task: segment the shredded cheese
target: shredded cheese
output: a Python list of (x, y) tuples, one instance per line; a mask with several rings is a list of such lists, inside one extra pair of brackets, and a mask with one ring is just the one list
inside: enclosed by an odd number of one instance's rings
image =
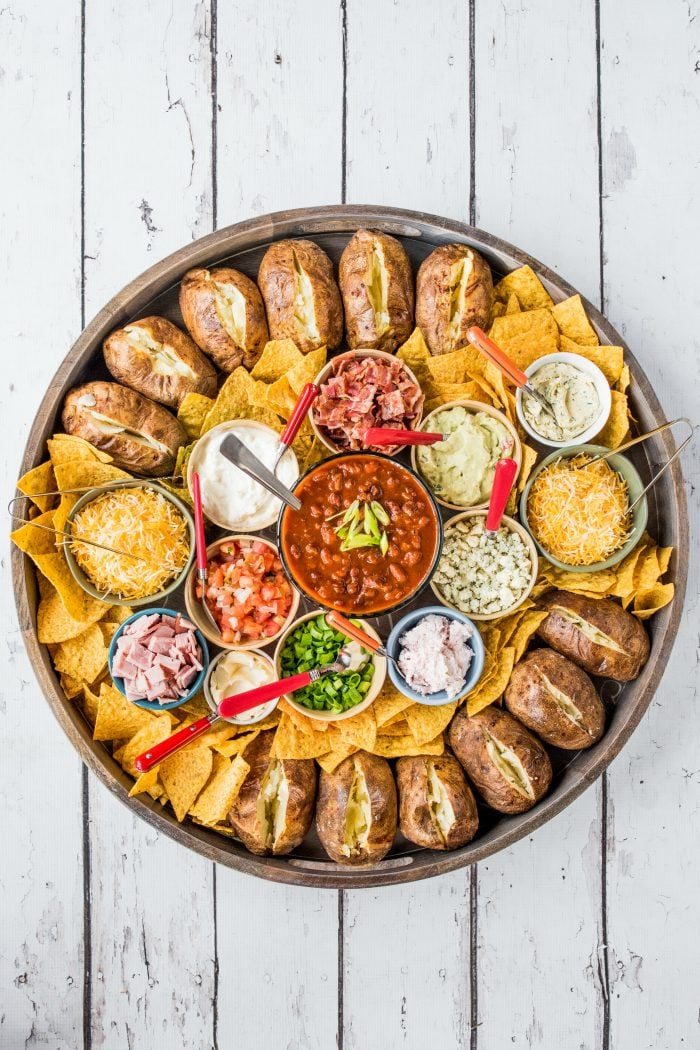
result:
[(528, 522), (534, 536), (545, 549), (562, 563), (574, 566), (588, 566), (604, 560), (623, 545), (629, 536), (627, 485), (623, 478), (603, 460), (586, 467), (591, 457), (580, 455), (570, 459), (559, 459), (543, 470), (532, 483), (527, 504)]
[(159, 592), (185, 565), (189, 556), (189, 539), (186, 521), (181, 512), (161, 494), (149, 489), (137, 487), (118, 489), (100, 496), (83, 507), (73, 518), (72, 536), (110, 547), (129, 554), (113, 553), (74, 538), (71, 542), (71, 549), (79, 566), (98, 591), (129, 600), (141, 598)]

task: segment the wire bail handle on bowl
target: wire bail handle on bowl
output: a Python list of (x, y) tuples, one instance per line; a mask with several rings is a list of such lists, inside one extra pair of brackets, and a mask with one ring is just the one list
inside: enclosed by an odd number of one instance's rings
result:
[(595, 462), (607, 460), (610, 456), (621, 453), (634, 446), (642, 443), (651, 437), (655, 436), (679, 423), (685, 423), (689, 429), (689, 433), (673, 454), (661, 467), (651, 480), (628, 508), (627, 513), (631, 513), (637, 505), (664, 473), (680, 455), (685, 448), (694, 438), (696, 427), (687, 417), (679, 417), (676, 419), (665, 423), (640, 436), (634, 438), (615, 449), (599, 454), (581, 466), (586, 467)]
[(517, 460), (510, 458), (502, 458), (496, 464), (493, 485), (486, 518), (485, 529), (488, 536), (492, 537), (497, 534), (518, 470)]

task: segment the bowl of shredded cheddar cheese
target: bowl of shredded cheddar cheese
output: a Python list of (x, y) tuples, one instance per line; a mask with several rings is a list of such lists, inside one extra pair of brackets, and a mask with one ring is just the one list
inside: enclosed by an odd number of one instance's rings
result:
[(603, 460), (592, 461), (594, 457), (609, 450), (601, 446), (585, 444), (557, 450), (544, 459), (533, 472), (523, 492), (520, 503), (520, 517), (542, 554), (552, 564), (567, 571), (592, 572), (609, 568), (621, 561), (639, 542), (647, 525), (648, 509), (646, 498), (641, 499), (630, 515), (629, 507), (642, 492), (644, 485), (635, 467), (626, 456), (616, 453)]
[(90, 490), (76, 502), (68, 517), (66, 528), (72, 538), (64, 540), (64, 551), (68, 565), (75, 579), (88, 594), (111, 604), (135, 606), (159, 601), (172, 592), (186, 576), (194, 560), (195, 546), (194, 523), (189, 509), (182, 500), (155, 482), (134, 481), (127, 484), (105, 485)]

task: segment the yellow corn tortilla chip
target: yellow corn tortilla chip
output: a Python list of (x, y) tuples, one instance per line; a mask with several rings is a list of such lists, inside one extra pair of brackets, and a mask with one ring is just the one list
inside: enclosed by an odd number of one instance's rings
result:
[(420, 746), (436, 739), (447, 727), (457, 707), (457, 701), (431, 706), (416, 703), (407, 709), (405, 714), (410, 732), (416, 744)]
[(103, 615), (109, 607), (106, 603), (93, 598), (84, 591), (72, 576), (62, 552), (55, 552), (35, 555), (32, 558), (37, 568), (51, 583), (58, 592), (69, 615), (74, 619), (88, 623), (99, 610)]
[(266, 406), (284, 419), (289, 419), (296, 404), (297, 399), (296, 395), (292, 389), (287, 376), (283, 376), (267, 387)]
[(506, 312), (506, 304), (500, 301), (494, 300), (492, 307), (490, 318), (490, 325), (492, 325), (494, 320), (499, 317), (503, 317)]
[(245, 368), (239, 367), (230, 374), (223, 385), (214, 404), (205, 417), (201, 427), (201, 436), (220, 423), (234, 419), (245, 418), (265, 423), (278, 431), (282, 429), (279, 418), (267, 408), (255, 406), (252, 402), (252, 395), (255, 388), (255, 382)]
[(615, 385), (615, 389), (623, 393), (629, 388), (631, 378), (629, 366), (625, 364), (622, 367), (620, 375)]
[(444, 751), (444, 742), (442, 732), (434, 739), (418, 745), (411, 734), (401, 737), (391, 737), (379, 733), (371, 753), (387, 758), (421, 755), (441, 755)]
[(202, 425), (207, 414), (214, 405), (214, 399), (198, 393), (190, 392), (183, 399), (178, 409), (177, 416), (184, 428), (187, 436), (190, 441), (197, 439), (200, 435)]
[(210, 778), (190, 809), (190, 814), (206, 825), (211, 825), (225, 821), (232, 806), (250, 769), (250, 767), (240, 755), (232, 761), (217, 754), (213, 754), (213, 770)]
[(663, 584), (659, 583), (646, 591), (643, 597), (636, 598), (633, 607), (634, 614), (640, 619), (645, 620), (649, 618), (656, 612), (671, 602), (674, 596), (675, 589), (673, 583)]
[(555, 320), (560, 332), (569, 339), (581, 345), (594, 346), (599, 345), (599, 340), (587, 317), (580, 295), (577, 294), (556, 304), (551, 309), (551, 315)]
[(302, 473), (329, 457), (331, 453), (326, 447), (318, 438), (314, 438), (313, 442), (305, 459), (300, 465), (300, 469)]
[(340, 738), (343, 746), (352, 745), (365, 750), (371, 750), (377, 735), (377, 726), (374, 712), (371, 706), (355, 716), (339, 721), (335, 727)]
[(82, 709), (90, 725), (94, 727), (96, 721), (99, 702), (99, 697), (89, 686), (83, 683), (82, 688), (83, 698)]
[(171, 734), (172, 722), (167, 712), (152, 714), (148, 712), (141, 712), (149, 715), (149, 722), (141, 726), (125, 745), (114, 752), (113, 756), (126, 772), (136, 779), (140, 776), (134, 765), (135, 758), (164, 740)]
[(508, 646), (498, 652), (495, 671), (486, 681), (482, 679), (472, 691), (467, 694), (467, 708), (469, 715), (474, 714), (486, 707), (500, 698), (505, 690), (513, 670), (515, 655), (515, 648)]
[(327, 347), (319, 347), (305, 355), (302, 361), (297, 363), (288, 371), (287, 376), (290, 387), (297, 398), (301, 393), (304, 386), (308, 383), (314, 381), (318, 374), (327, 362)]
[(280, 701), (277, 708), (281, 716), (283, 715), (291, 719), (300, 730), (307, 733), (312, 734), (316, 732), (326, 732), (330, 723), (325, 720), (313, 719), (300, 711), (297, 707), (290, 703), (283, 697)]
[(521, 617), (518, 625), (509, 639), (509, 644), (514, 650), (514, 663), (517, 663), (524, 655), (528, 647), (530, 641), (536, 632), (539, 626), (547, 616), (547, 611), (534, 610), (529, 610)]
[(524, 489), (528, 479), (537, 460), (537, 453), (535, 449), (525, 444), (522, 444), (522, 462), (518, 477), (516, 490), (519, 495)]
[(386, 725), (392, 717), (405, 711), (413, 702), (396, 688), (387, 677), (382, 689), (372, 705), (375, 718), (378, 728)]
[(243, 752), (248, 745), (254, 741), (261, 731), (256, 729), (255, 731), (241, 735), (236, 736), (234, 739), (214, 745), (214, 750), (220, 755), (226, 758), (230, 758)]
[(20, 492), (29, 497), (42, 513), (50, 509), (56, 501), (56, 497), (52, 495), (41, 495), (45, 493), (55, 493), (57, 486), (52, 464), (50, 460), (41, 464), (24, 474), (17, 482), (17, 488)]
[(665, 548), (657, 547), (657, 557), (660, 575), (663, 575), (668, 569), (674, 548), (672, 547), (663, 547)]
[(151, 725), (156, 717), (165, 717), (169, 727), (172, 721), (166, 711), (157, 715), (128, 701), (113, 685), (103, 684), (100, 689), (93, 735), (93, 739), (99, 741), (114, 740), (132, 736), (142, 728)]
[(107, 665), (108, 650), (98, 624), (92, 624), (79, 635), (66, 640), (58, 644), (54, 653), (53, 660), (56, 670), (87, 683), (93, 682)]
[[(560, 335), (560, 350), (568, 353), (579, 354), (599, 367), (612, 387), (620, 380), (624, 364), (623, 359), (623, 348), (616, 346), (605, 346), (578, 344), (564, 335)], [(629, 378), (629, 368), (626, 374)]]
[(542, 308), (550, 308), (554, 303), (540, 280), (530, 266), (526, 265), (512, 271), (494, 286), (494, 295), (497, 300), (508, 303), (513, 294), (524, 312)]
[(405, 362), (411, 370), (416, 371), (416, 367), (420, 371), (420, 366), (430, 360), (431, 355), (420, 328), (416, 328), (408, 339), (399, 349), (396, 354), (397, 357)]
[(593, 440), (594, 443), (613, 449), (622, 444), (629, 435), (629, 425), (628, 404), (627, 395), (613, 389), (611, 393), (612, 399), (611, 411), (606, 425)]
[(10, 538), (23, 552), (35, 560), (36, 556), (55, 552), (55, 544), (53, 528), (53, 511), (47, 511), (42, 513), (29, 524), (25, 524), (11, 533)]
[[(158, 767), (155, 767), (140, 775), (132, 787), (129, 792), (129, 797), (133, 797), (141, 793), (147, 793), (151, 794), (159, 783), (159, 772)], [(157, 792), (160, 796), (160, 787)]]
[(108, 454), (99, 450), (94, 446), (85, 440), (76, 436), (61, 433), (55, 434), (47, 442), (49, 456), (54, 467), (58, 464), (77, 459), (95, 460), (105, 463), (112, 463), (112, 457)]
[[(58, 488), (62, 491), (69, 489), (88, 490), (94, 487), (104, 485), (114, 481), (127, 479), (131, 476), (124, 471), (107, 463), (98, 460), (84, 459), (75, 459), (61, 462), (54, 465), (54, 471)], [(83, 493), (79, 491), (66, 493), (73, 501), (77, 501)]]
[(508, 298), (506, 306), (505, 314), (508, 315), (521, 312), (521, 306), (518, 298), (513, 292)]
[(212, 773), (213, 757), (211, 750), (207, 748), (187, 748), (159, 764), (159, 775), (179, 823), (182, 821)]
[(288, 372), (302, 361), (304, 356), (291, 339), (270, 340), (265, 346), (263, 352), (250, 373), (252, 378), (267, 383), (273, 383)]
[(495, 319), (490, 331), (490, 336), (498, 345), (521, 369), (525, 369), (536, 360), (544, 355), (556, 352), (559, 348), (559, 331), (550, 311), (546, 309), (536, 309)]
[(407, 720), (403, 712), (398, 714), (387, 723), (381, 727), (381, 732), (382, 736), (393, 737), (401, 737), (409, 735), (411, 731)]
[(59, 677), (61, 687), (65, 697), (69, 700), (75, 699), (82, 694), (84, 684), (82, 680), (67, 674), (60, 674)]
[(316, 760), (320, 767), (327, 773), (333, 773), (338, 766), (347, 758), (358, 751), (359, 749), (353, 746), (348, 746), (345, 748), (339, 748), (322, 755), (318, 756)]
[(301, 730), (285, 712), (282, 717), (276, 731), (271, 752), (273, 756), (282, 759), (315, 758), (329, 751), (329, 740), (327, 732), (317, 732), (312, 734)]

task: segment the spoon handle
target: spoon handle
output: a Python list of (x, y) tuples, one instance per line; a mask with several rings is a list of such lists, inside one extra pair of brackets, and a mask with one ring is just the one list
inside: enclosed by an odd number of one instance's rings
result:
[(498, 531), (518, 470), (517, 461), (511, 458), (499, 459), (496, 465), (492, 490), (485, 525), (486, 532), (493, 535)]
[(162, 761), (178, 752), (192, 741), (202, 736), (219, 717), (216, 713), (212, 713), (185, 727), (154, 746), (134, 759), (134, 765), (137, 770), (142, 773), (146, 772)]
[(363, 436), (363, 445), (370, 446), (417, 445), (431, 445), (444, 440), (444, 436), (440, 433), (378, 427), (368, 429)]
[(261, 704), (302, 688), (321, 677), (320, 670), (313, 669), (295, 675), (280, 679), (257, 688), (224, 698), (219, 702), (218, 709), (219, 715), (224, 718), (231, 718)]
[(337, 611), (333, 610), (326, 613), (325, 618), (328, 625), (344, 634), (358, 643), (371, 652), (384, 656), (385, 651), (381, 643), (346, 618)]

